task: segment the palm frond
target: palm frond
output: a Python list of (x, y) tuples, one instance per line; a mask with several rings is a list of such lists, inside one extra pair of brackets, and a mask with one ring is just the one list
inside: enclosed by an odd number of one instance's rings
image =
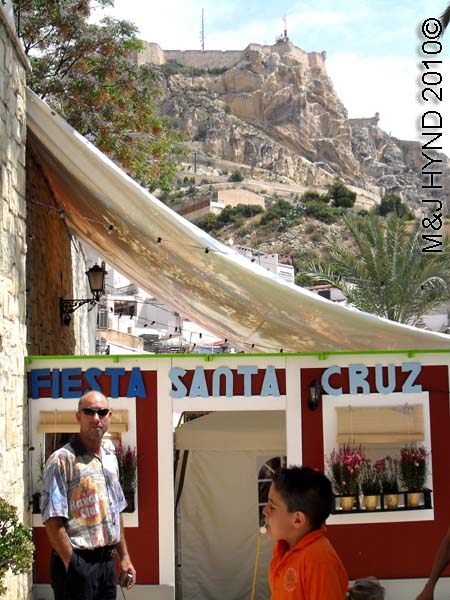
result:
[(450, 4), (443, 13), (440, 18), (440, 19), (443, 29), (444, 32), (450, 21)]

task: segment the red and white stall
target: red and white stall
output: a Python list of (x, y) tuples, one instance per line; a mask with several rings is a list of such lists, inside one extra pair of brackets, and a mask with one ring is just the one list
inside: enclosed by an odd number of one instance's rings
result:
[[(265, 572), (272, 544), (259, 533), (261, 500), (257, 489), (263, 489), (264, 473), (274, 460), (326, 469), (326, 457), (341, 443), (352, 440), (363, 445), (372, 458), (394, 452), (409, 442), (424, 445), (430, 454), (428, 479), (418, 507), (408, 507), (404, 493), (397, 509), (387, 509), (380, 500), (375, 510), (369, 511), (357, 504), (350, 512), (341, 510), (338, 503), (328, 522), (329, 535), (352, 578), (374, 575), (383, 580), (391, 598), (412, 598), (430, 571), (436, 549), (449, 526), (450, 479), (448, 475), (450, 427), (449, 408), (449, 350), (422, 350), (353, 353), (197, 355), (148, 356), (36, 357), (29, 358), (31, 496), (39, 491), (42, 461), (78, 429), (74, 415), (80, 395), (88, 389), (98, 389), (111, 399), (113, 414), (110, 430), (111, 440), (137, 450), (138, 470), (134, 512), (125, 513), (127, 541), (137, 573), (137, 586), (126, 594), (128, 598), (200, 600), (210, 598), (229, 600), (269, 598)], [(34, 578), (35, 598), (52, 598), (48, 573), (50, 547), (38, 512), (33, 515), (34, 537), (37, 549)], [(214, 413), (186, 423), (173, 434), (174, 412)], [(311, 402), (311, 388), (316, 382), (319, 395), (316, 408)], [(444, 577), (438, 589), (448, 598), (450, 585)]]

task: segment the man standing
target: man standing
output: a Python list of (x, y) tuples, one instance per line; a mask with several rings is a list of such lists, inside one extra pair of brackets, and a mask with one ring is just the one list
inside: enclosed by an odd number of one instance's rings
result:
[(109, 449), (102, 439), (110, 424), (111, 412), (108, 401), (102, 393), (91, 390), (81, 397), (76, 415), (81, 432), (68, 444), (51, 455), (45, 467), (42, 504), (42, 518), (52, 549), (50, 572), (55, 600), (114, 600), (116, 596), (116, 577), (114, 551), (118, 553), (120, 564), (119, 583), (130, 589), (135, 583), (136, 573), (129, 556), (126, 543), (121, 512), (125, 508), (126, 502), (119, 481), (117, 461), (111, 443)]

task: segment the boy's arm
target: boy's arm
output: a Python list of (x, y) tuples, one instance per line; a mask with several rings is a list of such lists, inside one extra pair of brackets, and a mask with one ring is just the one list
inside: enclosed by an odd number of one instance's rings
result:
[(430, 576), (421, 593), (417, 596), (416, 600), (433, 600), (434, 590), (437, 582), (439, 578), (450, 563), (450, 528), (438, 549)]

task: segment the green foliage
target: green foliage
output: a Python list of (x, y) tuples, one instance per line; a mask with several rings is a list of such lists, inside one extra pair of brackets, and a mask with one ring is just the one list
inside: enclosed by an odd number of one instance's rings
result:
[(179, 74), (192, 77), (196, 77), (206, 75), (218, 75), (222, 74), (229, 69), (226, 67), (219, 67), (203, 68), (186, 65), (183, 65), (174, 60), (171, 60), (166, 63), (160, 66), (161, 72), (166, 75), (174, 75)]
[(7, 590), (3, 583), (4, 577), (9, 568), (14, 574), (25, 573), (31, 570), (34, 547), (32, 541), (32, 530), (19, 522), (17, 514), (17, 509), (2, 498), (0, 498), (0, 595), (4, 594)]
[(173, 157), (180, 153), (180, 135), (170, 129), (167, 122), (159, 113), (156, 104), (160, 91), (154, 72), (148, 65), (137, 66), (132, 59), (134, 53), (143, 46), (137, 37), (137, 27), (129, 22), (105, 18), (98, 24), (89, 23), (89, 18), (94, 8), (103, 8), (114, 4), (110, 0), (14, 0), (16, 28), (33, 67), (28, 82), (33, 91), (43, 98), (76, 129), (120, 165), (133, 177), (150, 189), (157, 187), (167, 189), (175, 176), (176, 162)]
[(258, 205), (249, 205), (239, 204), (234, 207), (228, 206), (223, 209), (219, 215), (209, 214), (198, 221), (197, 225), (206, 232), (214, 232), (219, 230), (224, 226), (233, 224), (238, 225), (242, 224), (243, 219), (252, 217), (263, 212), (264, 209)]
[(228, 181), (233, 182), (239, 182), (243, 181), (244, 177), (240, 171), (239, 170), (235, 170), (228, 178)]
[(445, 237), (440, 252), (428, 253), (422, 252), (421, 230), (419, 221), (413, 225), (391, 213), (386, 220), (372, 212), (369, 216), (361, 218), (344, 215), (343, 219), (351, 235), (357, 251), (349, 251), (340, 238), (330, 236), (325, 244), (331, 259), (326, 263), (310, 262), (304, 270), (317, 281), (326, 281), (341, 290), (351, 304), (360, 309), (399, 322), (413, 324), (423, 315), (442, 302), (447, 301), (450, 289), (450, 238)]
[(267, 210), (262, 217), (260, 222), (262, 226), (269, 228), (276, 228), (280, 231), (284, 230), (298, 223), (304, 211), (303, 205), (293, 205), (286, 200), (280, 199)]
[(376, 212), (381, 216), (386, 216), (390, 213), (394, 213), (399, 217), (406, 217), (410, 219), (414, 218), (414, 214), (406, 204), (402, 202), (401, 198), (396, 194), (390, 193), (385, 195), (382, 199), (380, 204), (376, 208)]
[(354, 206), (356, 199), (356, 193), (347, 188), (341, 181), (336, 181), (328, 187), (328, 193), (332, 201), (332, 206), (337, 207), (347, 208), (351, 208)]
[(330, 202), (331, 198), (328, 194), (321, 194), (315, 191), (309, 190), (302, 194), (300, 201), (305, 203), (314, 202), (321, 202), (327, 204)]
[(119, 478), (122, 489), (125, 495), (135, 492), (136, 487), (137, 463), (137, 457), (136, 450), (129, 447), (124, 448), (120, 442), (117, 448), (116, 454), (119, 468)]
[(326, 206), (322, 201), (318, 200), (313, 200), (308, 202), (305, 206), (305, 214), (310, 217), (312, 217), (325, 223), (332, 223), (336, 221), (341, 212), (332, 207)]
[(415, 443), (401, 448), (400, 453), (400, 475), (404, 488), (404, 489), (413, 491), (416, 490), (422, 490), (426, 482), (428, 471), (428, 465), (429, 453), (424, 445), (418, 446)]
[(217, 226), (218, 220), (218, 215), (210, 213), (199, 220), (196, 224), (200, 228), (208, 233), (212, 232), (220, 228)]

